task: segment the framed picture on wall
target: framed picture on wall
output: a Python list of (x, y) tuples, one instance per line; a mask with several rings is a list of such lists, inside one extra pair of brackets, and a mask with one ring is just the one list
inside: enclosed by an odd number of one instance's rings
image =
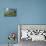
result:
[[(46, 24), (19, 24), (18, 27), (18, 33), (19, 43), (21, 40), (25, 40), (38, 41), (46, 41)], [(19, 36), (20, 36), (20, 37), (19, 38)]]
[(16, 16), (16, 9), (10, 8), (5, 8), (4, 12), (4, 16), (13, 17), (11, 16)]

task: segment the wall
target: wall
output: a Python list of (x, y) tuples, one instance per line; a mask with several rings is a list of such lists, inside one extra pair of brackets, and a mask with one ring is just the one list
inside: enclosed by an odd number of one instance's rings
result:
[[(13, 31), (11, 32), (17, 32), (17, 24), (46, 24), (46, 0), (0, 0), (0, 44), (3, 43), (8, 43), (7, 37), (9, 33), (9, 32)], [(6, 8), (17, 8), (17, 16), (15, 17), (4, 17), (3, 14), (3, 9)]]

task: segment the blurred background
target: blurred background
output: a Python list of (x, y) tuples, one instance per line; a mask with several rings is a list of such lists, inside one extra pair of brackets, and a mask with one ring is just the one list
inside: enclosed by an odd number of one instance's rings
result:
[[(17, 33), (18, 32), (17, 28), (17, 24), (46, 24), (46, 0), (0, 0), (0, 44), (7, 44), (8, 43), (8, 39), (7, 39), (9, 32), (16, 32)], [(4, 8), (12, 8), (17, 9), (17, 16), (15, 17), (5, 17), (4, 14)], [(18, 39), (17, 41), (18, 37), (16, 40), (16, 43), (18, 43)]]

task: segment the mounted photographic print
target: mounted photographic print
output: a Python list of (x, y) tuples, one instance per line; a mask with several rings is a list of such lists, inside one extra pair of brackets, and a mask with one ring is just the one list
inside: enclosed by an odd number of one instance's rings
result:
[[(21, 23), (18, 27), (18, 29), (20, 32), (20, 41), (25, 39), (25, 40), (38, 41), (46, 41), (46, 25), (34, 25), (28, 24), (30, 25), (25, 24), (21, 25)], [(19, 33), (19, 32), (18, 31), (18, 33)]]
[(11, 16), (16, 16), (16, 9), (10, 8), (5, 8), (4, 12), (4, 16), (13, 17)]

